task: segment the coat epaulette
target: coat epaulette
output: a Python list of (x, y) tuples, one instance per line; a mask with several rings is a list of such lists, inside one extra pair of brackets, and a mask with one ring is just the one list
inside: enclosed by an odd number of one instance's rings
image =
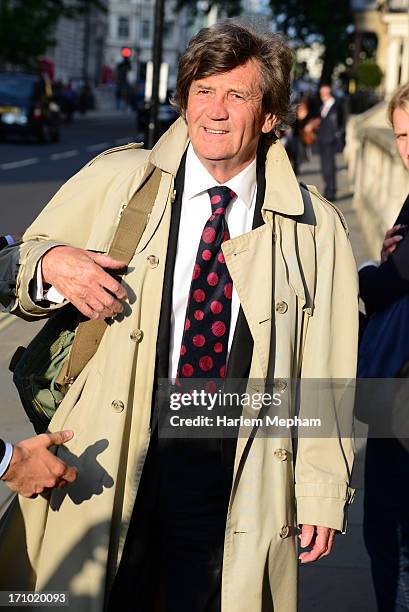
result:
[(344, 216), (338, 208), (338, 207), (324, 197), (318, 190), (314, 185), (308, 185), (300, 181), (300, 187), (305, 189), (319, 198), (324, 204), (329, 206), (335, 211), (339, 218), (344, 228), (347, 235), (349, 236), (349, 229), (346, 220)]
[(142, 148), (144, 143), (129, 142), (127, 144), (111, 148), (104, 151), (99, 154), (89, 161), (88, 166), (92, 165), (92, 164), (100, 158), (106, 155), (117, 152), (130, 149), (138, 149)]

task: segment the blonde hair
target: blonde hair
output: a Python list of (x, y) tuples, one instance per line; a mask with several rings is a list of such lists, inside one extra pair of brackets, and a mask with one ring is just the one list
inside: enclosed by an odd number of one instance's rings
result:
[(393, 124), (393, 113), (396, 108), (401, 108), (409, 113), (409, 83), (404, 84), (396, 90), (391, 99), (388, 106), (387, 116), (391, 124)]

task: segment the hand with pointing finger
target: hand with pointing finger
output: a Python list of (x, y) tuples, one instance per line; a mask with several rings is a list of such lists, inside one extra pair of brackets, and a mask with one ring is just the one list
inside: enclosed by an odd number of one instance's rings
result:
[(126, 267), (126, 263), (114, 259), (109, 256), (69, 246), (58, 246), (49, 250), (43, 257), (41, 261), (43, 282), (53, 286), (84, 315), (91, 319), (103, 319), (115, 316), (123, 311), (122, 301), (127, 298), (127, 294), (123, 286), (105, 270), (120, 271)]
[(10, 489), (26, 497), (30, 497), (38, 494), (49, 488), (57, 487), (61, 488), (74, 481), (77, 476), (77, 469), (69, 466), (47, 449), (51, 446), (61, 445), (70, 440), (74, 435), (72, 431), (65, 431), (51, 433), (45, 433), (22, 441), (13, 446), (13, 452), (9, 466), (1, 478)]

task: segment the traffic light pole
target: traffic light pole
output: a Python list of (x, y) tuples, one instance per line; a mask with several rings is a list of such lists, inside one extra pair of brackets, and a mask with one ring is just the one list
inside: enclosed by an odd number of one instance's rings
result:
[(160, 70), (162, 58), (163, 25), (164, 19), (164, 0), (156, 0), (155, 5), (154, 32), (154, 36), (152, 52), (153, 62), (152, 96), (151, 98), (149, 118), (148, 141), (147, 145), (150, 150), (157, 140), (159, 132), (158, 118), (159, 104), (159, 92)]

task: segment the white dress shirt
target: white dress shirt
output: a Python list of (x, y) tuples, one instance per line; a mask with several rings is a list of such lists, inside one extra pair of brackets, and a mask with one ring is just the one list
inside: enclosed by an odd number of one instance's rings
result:
[[(176, 257), (174, 271), (169, 356), (169, 377), (174, 379), (177, 372), (186, 311), (193, 269), (202, 232), (205, 224), (211, 214), (211, 202), (206, 190), (219, 184), (210, 174), (199, 160), (190, 144), (187, 151), (184, 186)], [(228, 206), (226, 214), (230, 237), (234, 238), (251, 230), (253, 222), (257, 189), (256, 176), (256, 158), (245, 169), (224, 184), (233, 190), (238, 195)], [(228, 351), (230, 350), (240, 305), (237, 293), (233, 286), (230, 330), (228, 342)]]
[(12, 235), (5, 235), (4, 237), (8, 244), (10, 246), (16, 243)]
[(5, 443), (5, 453), (1, 461), (0, 462), (0, 478), (2, 477), (8, 468), (12, 457), (13, 451), (13, 447), (10, 443), (6, 442)]
[(334, 97), (330, 97), (323, 105), (321, 109), (321, 118), (326, 118), (330, 110), (334, 104), (335, 103), (335, 99)]

